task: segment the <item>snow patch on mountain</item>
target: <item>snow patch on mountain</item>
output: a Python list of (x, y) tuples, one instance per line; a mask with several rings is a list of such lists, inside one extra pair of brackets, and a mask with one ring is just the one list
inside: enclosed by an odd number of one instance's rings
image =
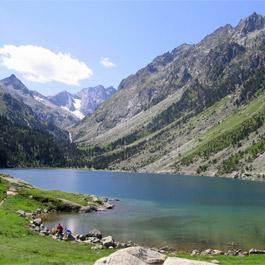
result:
[(34, 96), (34, 100), (35, 99), (39, 102), (43, 102), (45, 100), (42, 98), (34, 95), (33, 98)]
[(84, 114), (79, 111), (81, 110), (76, 110), (72, 111), (67, 108), (68, 107), (62, 106), (61, 107), (61, 108), (73, 114), (78, 118), (80, 119), (80, 120), (84, 118), (86, 116)]

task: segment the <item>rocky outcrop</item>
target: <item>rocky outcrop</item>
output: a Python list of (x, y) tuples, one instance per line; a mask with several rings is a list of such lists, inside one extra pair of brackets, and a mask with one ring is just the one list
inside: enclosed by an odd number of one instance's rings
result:
[(96, 265), (149, 265), (147, 264), (158, 265), (163, 264), (166, 259), (166, 256), (154, 251), (140, 247), (130, 247), (132, 248), (127, 248), (116, 252), (107, 257), (98, 260), (95, 264)]

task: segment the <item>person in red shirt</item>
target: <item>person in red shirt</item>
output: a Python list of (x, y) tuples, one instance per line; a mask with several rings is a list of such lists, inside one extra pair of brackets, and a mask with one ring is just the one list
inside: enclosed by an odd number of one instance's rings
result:
[(57, 232), (58, 238), (62, 238), (63, 236), (63, 228), (60, 223), (59, 223), (56, 228), (57, 230)]

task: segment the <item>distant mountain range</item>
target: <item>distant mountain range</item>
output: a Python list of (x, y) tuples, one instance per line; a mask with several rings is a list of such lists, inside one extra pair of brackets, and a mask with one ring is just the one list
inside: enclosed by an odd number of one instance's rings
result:
[(102, 86), (98, 86), (93, 88), (86, 88), (82, 90), (76, 95), (72, 95), (67, 92), (63, 92), (51, 97), (46, 97), (36, 91), (29, 90), (15, 75), (11, 76), (0, 81), (0, 119), (1, 123), (0, 132), (0, 167), (49, 166), (77, 166), (81, 160), (79, 156), (85, 156), (82, 151), (77, 150), (76, 146), (72, 142), (71, 135), (68, 131), (70, 127), (79, 122), (81, 118), (92, 113), (103, 101), (114, 93), (115, 89), (111, 87), (106, 89)]
[(76, 94), (72, 94), (66, 91), (61, 92), (54, 96), (47, 97), (48, 100), (54, 104), (68, 111), (73, 114), (80, 119), (84, 118), (87, 115), (91, 115), (98, 107), (101, 104), (115, 93), (117, 91), (113, 87), (109, 87), (105, 88), (104, 86), (100, 85), (95, 87), (84, 88)]
[(53, 96), (47, 96), (47, 97), (36, 91), (30, 90), (13, 74), (10, 77), (0, 80), (0, 84), (7, 94), (8, 92), (28, 105), (45, 120), (54, 123), (57, 127), (65, 128), (74, 124), (84, 117), (93, 113), (97, 108), (101, 104), (113, 94), (117, 91), (112, 87), (105, 87), (101, 85), (94, 87), (84, 88), (76, 94), (72, 94), (66, 91), (61, 92)]

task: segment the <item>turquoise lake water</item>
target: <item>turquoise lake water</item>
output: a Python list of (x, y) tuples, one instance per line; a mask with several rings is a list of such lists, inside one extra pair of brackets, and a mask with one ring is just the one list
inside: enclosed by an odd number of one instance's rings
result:
[(230, 179), (172, 175), (164, 174), (120, 173), (112, 172), (66, 169), (6, 169), (1, 171), (25, 180), (38, 187), (48, 189), (58, 189), (66, 191), (92, 194), (119, 199), (113, 210), (88, 214), (63, 214), (50, 217), (49, 222), (51, 226), (60, 221), (65, 226), (70, 227), (75, 233), (84, 233), (93, 228), (98, 228), (106, 235), (111, 235), (118, 241), (124, 242), (130, 240), (146, 246), (154, 246), (158, 247), (167, 245), (175, 248), (188, 250), (198, 248), (218, 248), (225, 249), (240, 248), (244, 249), (253, 248), (264, 248), (265, 244), (265, 183), (241, 181)]

